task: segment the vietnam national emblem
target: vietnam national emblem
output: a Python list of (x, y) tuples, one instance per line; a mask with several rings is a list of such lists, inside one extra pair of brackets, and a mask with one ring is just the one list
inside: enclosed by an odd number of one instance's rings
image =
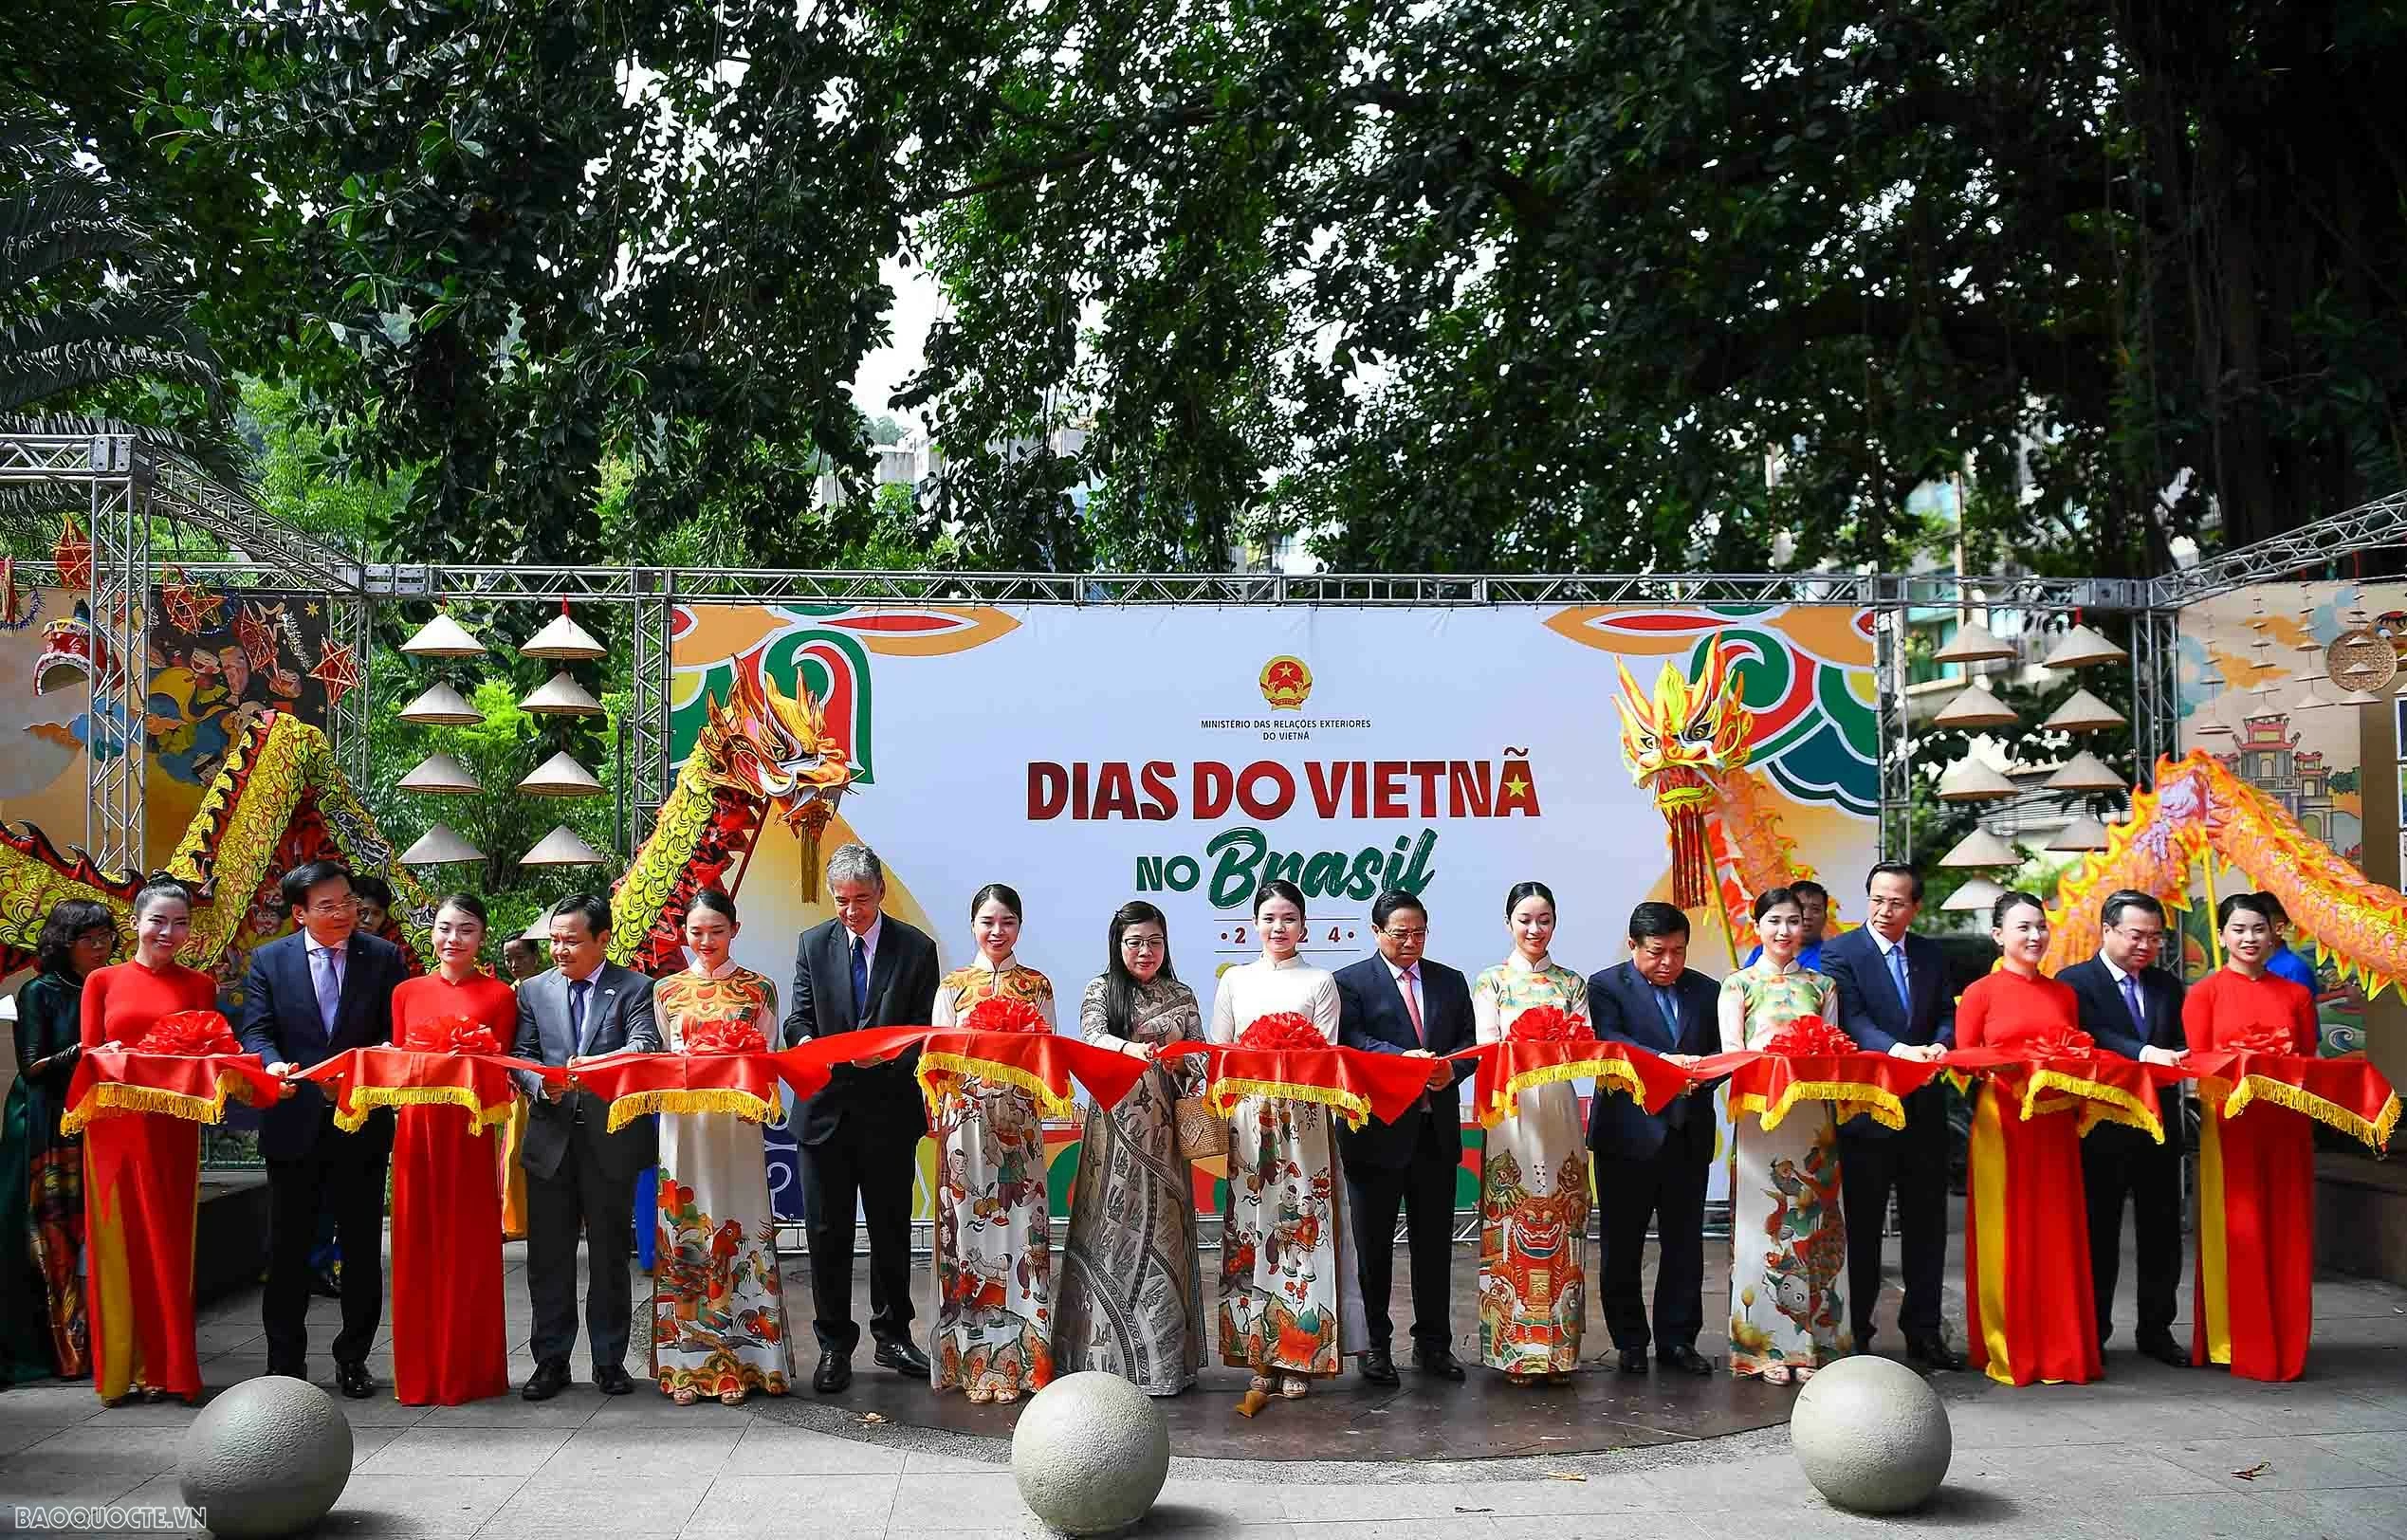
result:
[(1291, 655), (1280, 655), (1271, 659), (1263, 666), (1259, 682), (1264, 699), (1275, 709), (1298, 710), (1310, 696), (1313, 681), (1311, 671), (1302, 660)]

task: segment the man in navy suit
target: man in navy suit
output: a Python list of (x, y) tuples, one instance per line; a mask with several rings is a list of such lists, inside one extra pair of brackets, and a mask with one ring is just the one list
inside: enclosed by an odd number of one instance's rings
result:
[(1418, 1103), (1391, 1124), (1368, 1123), (1361, 1130), (1339, 1130), (1369, 1345), (1360, 1360), (1361, 1374), (1373, 1384), (1398, 1384), (1390, 1349), (1393, 1235), (1400, 1205), (1405, 1212), (1412, 1274), (1414, 1359), (1422, 1372), (1452, 1382), (1466, 1378), (1451, 1348), (1449, 1289), (1457, 1168), (1461, 1158), (1459, 1083), (1474, 1070), (1468, 1061), (1445, 1062), (1443, 1055), (1473, 1045), (1475, 1026), (1469, 987), (1462, 973), (1424, 959), (1428, 916), (1417, 895), (1392, 889), (1376, 898), (1370, 913), (1379, 954), (1337, 971), (1340, 1045), (1361, 1051), (1433, 1058), (1428, 1088)]
[[(2124, 1197), (2131, 1199), (2136, 1245), (2139, 1351), (2171, 1367), (2190, 1367), (2191, 1353), (2172, 1333), (2183, 1260), (2181, 1234), (2182, 1092), (2177, 1085), (2159, 1091), (2159, 1105), (2166, 1139), (2160, 1144), (2140, 1129), (2101, 1122), (2081, 1143), (2096, 1313), (2102, 1347), (2112, 1334), (2112, 1305), (2118, 1278)], [(2103, 1048), (2145, 1062), (2177, 1064), (2187, 1050), (2181, 1017), (2184, 987), (2179, 978), (2153, 965), (2167, 936), (2162, 904), (2147, 893), (2126, 889), (2110, 894), (2102, 908), (2101, 955), (2063, 968), (2056, 977), (2077, 996), (2080, 1026)]]
[[(334, 1103), (313, 1083), (287, 1078), (280, 1103), (264, 1112), (258, 1140), (269, 1179), (269, 1261), (262, 1306), (270, 1374), (306, 1378), (306, 1314), (313, 1278), (310, 1258), (322, 1213), (331, 1212), (344, 1263), (340, 1273), (341, 1329), (332, 1344), (339, 1387), (347, 1398), (364, 1399), (377, 1388), (365, 1362), (380, 1325), (383, 1281), (381, 1257), (385, 1180), (393, 1140), (393, 1114), (380, 1109), (354, 1135), (334, 1128)], [(390, 999), (408, 970), (397, 946), (357, 931), (358, 904), (348, 869), (333, 861), (312, 861), (285, 873), (279, 890), (302, 929), (261, 946), (251, 955), (245, 988), (240, 1037), (247, 1052), (258, 1054), (269, 1072), (283, 1077), (351, 1049), (391, 1043)]]
[[(1650, 1343), (1649, 1320), (1642, 1284), (1642, 1260), (1649, 1220), (1657, 1226), (1659, 1260), (1650, 1338), (1656, 1356), (1667, 1366), (1705, 1377), (1714, 1367), (1694, 1347), (1703, 1324), (1703, 1225), (1709, 1172), (1717, 1142), (1711, 1087), (1693, 1088), (1656, 1115), (1628, 1095), (1600, 1091), (1591, 1098), (1589, 1136), (1600, 1211), (1600, 1292), (1605, 1317), (1624, 1373), (1646, 1373)], [(1588, 1007), (1598, 1038), (1634, 1044), (1684, 1066), (1719, 1050), (1717, 981), (1685, 967), (1690, 927), (1685, 913), (1671, 904), (1651, 901), (1637, 905), (1628, 921), (1629, 960), (1590, 976)]]
[[(913, 1342), (909, 1244), (917, 1146), (927, 1128), (914, 1050), (879, 1064), (863, 1060), (833, 1067), (829, 1084), (795, 1110), (819, 1357), (813, 1380), (814, 1390), (826, 1395), (847, 1388), (859, 1332), (852, 1309), (856, 1202), (869, 1238), (871, 1320), (874, 1362), (908, 1378), (928, 1381), (932, 1366)], [(867, 1028), (928, 1025), (940, 979), (936, 946), (927, 934), (882, 910), (885, 884), (882, 863), (867, 846), (848, 843), (830, 856), (825, 886), (837, 917), (800, 935), (785, 1036), (789, 1045)]]
[[(1942, 1090), (1937, 1081), (1905, 1099), (1906, 1128), (1893, 1132), (1860, 1115), (1841, 1127), (1842, 1193), (1855, 1349), (1869, 1352), (1883, 1274), (1883, 1235), (1890, 1195), (1898, 1199), (1904, 1292), (1899, 1317), (1909, 1359), (1938, 1369), (1961, 1370), (1965, 1361), (1945, 1343), (1939, 1306), (1947, 1230), (1947, 1183), (1951, 1137)], [(1923, 896), (1923, 880), (1908, 864), (1883, 863), (1873, 867), (1867, 882), (1867, 926), (1825, 942), (1821, 970), (1836, 984), (1843, 1027), (1863, 1050), (1911, 1059), (1933, 1060), (1954, 1044), (1955, 1003), (1938, 944), (1909, 931)]]

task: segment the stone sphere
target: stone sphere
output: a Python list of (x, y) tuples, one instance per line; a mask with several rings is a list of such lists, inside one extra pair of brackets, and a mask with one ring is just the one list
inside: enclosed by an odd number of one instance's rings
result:
[(1135, 1523), (1149, 1512), (1167, 1479), (1170, 1452), (1167, 1420), (1152, 1399), (1117, 1375), (1088, 1370), (1056, 1380), (1038, 1394), (1020, 1415), (1013, 1437), (1012, 1467), (1022, 1500), (1039, 1520), (1068, 1535), (1103, 1535)]
[(348, 1421), (326, 1392), (303, 1380), (280, 1375), (247, 1380), (214, 1398), (189, 1427), (180, 1444), (177, 1471), (183, 1502), (204, 1510), (211, 1532), (230, 1540), (264, 1540), (305, 1531), (325, 1516), (344, 1490), (352, 1468), (354, 1438)]
[(1953, 1435), (1942, 1401), (1921, 1377), (1893, 1359), (1859, 1354), (1822, 1367), (1797, 1395), (1791, 1417), (1792, 1448), (1807, 1477), (1831, 1505), (1866, 1513), (1897, 1512), (1920, 1505), (1936, 1492), (1950, 1466)]

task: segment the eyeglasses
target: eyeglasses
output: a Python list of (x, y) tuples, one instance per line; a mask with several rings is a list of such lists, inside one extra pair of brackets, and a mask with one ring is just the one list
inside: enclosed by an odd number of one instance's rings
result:
[(357, 909), (359, 906), (359, 900), (356, 894), (347, 894), (343, 896), (319, 901), (306, 907), (314, 913), (338, 913)]
[(1121, 945), (1124, 950), (1134, 951), (1156, 951), (1164, 949), (1167, 944), (1166, 938), (1155, 936), (1126, 935), (1122, 938)]
[(2112, 931), (2133, 946), (2157, 945), (2164, 940), (2165, 933), (2162, 929), (2147, 930), (2137, 930), (2122, 926), (2114, 926)]
[(1402, 943), (1426, 940), (1428, 929), (1424, 927), (1407, 929), (1391, 927), (1380, 932), (1389, 938)]

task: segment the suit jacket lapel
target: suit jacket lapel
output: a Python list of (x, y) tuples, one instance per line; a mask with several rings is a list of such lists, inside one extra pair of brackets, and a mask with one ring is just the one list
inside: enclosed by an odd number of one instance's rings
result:
[(543, 1015), (552, 1026), (560, 1046), (560, 1062), (563, 1063), (578, 1053), (578, 1044), (571, 1026), (568, 1004), (569, 986), (564, 975), (555, 970), (548, 979), (548, 998), (545, 1001)]
[(352, 1015), (361, 987), (358, 978), (363, 962), (363, 950), (356, 936), (346, 940), (342, 950), (343, 965), (335, 1021), (329, 1036), (329, 1042), (340, 1036)]
[(616, 994), (616, 983), (608, 978), (610, 968), (606, 964), (595, 973), (587, 997), (583, 1026), (576, 1051), (579, 1055), (589, 1054), (602, 1018)]
[[(1626, 992), (1634, 998), (1639, 1018), (1646, 1024), (1646, 1032), (1660, 1039), (1665, 1036), (1667, 1029), (1651, 984), (1638, 970), (1633, 963), (1625, 963), (1626, 977)], [(1677, 1050), (1677, 1039), (1674, 1036), (1665, 1044), (1664, 1051)]]
[[(881, 944), (872, 956), (865, 1002), (866, 1021), (855, 1021), (855, 1027), (877, 1018), (878, 1003), (898, 964), (894, 955), (900, 944), (899, 935), (891, 937), (881, 934)], [(850, 984), (850, 963), (848, 955), (844, 968), (848, 1007)]]

